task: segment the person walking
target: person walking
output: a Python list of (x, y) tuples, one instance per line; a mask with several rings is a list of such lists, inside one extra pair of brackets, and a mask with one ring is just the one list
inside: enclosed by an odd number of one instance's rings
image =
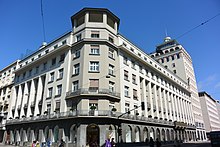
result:
[(157, 137), (156, 142), (156, 147), (161, 147), (161, 143)]
[(111, 146), (113, 147), (117, 146), (115, 144), (114, 138), (112, 138), (111, 141)]
[(154, 142), (152, 137), (150, 137), (150, 139), (149, 143), (150, 147), (154, 147)]

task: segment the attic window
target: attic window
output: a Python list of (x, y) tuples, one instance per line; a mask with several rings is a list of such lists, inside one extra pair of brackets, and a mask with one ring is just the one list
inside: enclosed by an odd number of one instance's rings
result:
[(115, 29), (114, 26), (114, 22), (112, 17), (108, 15), (107, 18), (107, 24), (114, 29)]
[(79, 17), (76, 19), (76, 27), (80, 26), (81, 25), (85, 22), (85, 16), (84, 15)]

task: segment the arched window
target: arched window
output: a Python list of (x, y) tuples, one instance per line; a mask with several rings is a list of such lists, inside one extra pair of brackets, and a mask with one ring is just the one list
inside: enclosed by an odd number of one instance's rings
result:
[(126, 135), (125, 133), (126, 138), (126, 142), (132, 142), (132, 130), (131, 126), (127, 126), (125, 131)]
[(160, 135), (160, 131), (157, 127), (156, 132), (156, 138), (159, 138), (157, 139), (161, 140)]
[(99, 141), (100, 131), (99, 126), (95, 124), (91, 124), (87, 126), (86, 131), (86, 138), (87, 142), (86, 143), (90, 145), (88, 146), (93, 146), (91, 145), (95, 144), (99, 145)]
[(70, 129), (70, 142), (73, 143), (77, 143), (77, 126), (76, 125), (72, 125)]
[(143, 131), (144, 140), (146, 141), (147, 138), (149, 141), (148, 130), (146, 126)]
[(167, 141), (170, 141), (170, 133), (168, 129), (167, 129), (166, 133), (167, 137)]
[(135, 142), (140, 142), (140, 129), (141, 128), (137, 127), (135, 129)]
[(170, 48), (170, 52), (174, 51), (173, 47), (171, 50)]
[(151, 128), (150, 131), (150, 138), (151, 136), (154, 140), (155, 138), (155, 133), (154, 128)]
[(47, 141), (49, 137), (49, 127), (47, 125), (44, 130), (45, 141)]

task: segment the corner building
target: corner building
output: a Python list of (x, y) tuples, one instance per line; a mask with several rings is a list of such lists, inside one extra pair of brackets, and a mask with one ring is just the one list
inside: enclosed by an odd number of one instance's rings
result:
[[(35, 140), (42, 142), (49, 140), (55, 145), (62, 137), (69, 146), (75, 146), (79, 147), (94, 143), (100, 146), (104, 144), (106, 138), (115, 138), (116, 142), (123, 140), (123, 142), (142, 142), (147, 138), (153, 137), (154, 139), (158, 138), (162, 141), (170, 142), (176, 139), (184, 141), (191, 141), (196, 139), (196, 131), (190, 94), (187, 83), (183, 80), (165, 68), (123, 36), (118, 33), (119, 23), (119, 18), (107, 9), (91, 8), (84, 8), (71, 17), (73, 29), (64, 35), (50, 43), (42, 46), (34, 53), (20, 61), (19, 67), (15, 72), (15, 78), (14, 91), (6, 125), (4, 141), (13, 144), (18, 144), (22, 145), (27, 144)], [(140, 106), (142, 102), (146, 105), (143, 111)], [(119, 126), (122, 130), (122, 135), (118, 135), (118, 131)], [(137, 108), (128, 114), (120, 115), (135, 108)]]

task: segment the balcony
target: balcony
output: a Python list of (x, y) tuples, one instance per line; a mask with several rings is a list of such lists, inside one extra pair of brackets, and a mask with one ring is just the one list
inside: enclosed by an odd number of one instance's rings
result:
[(120, 98), (120, 93), (115, 92), (108, 89), (97, 89), (97, 90), (82, 88), (83, 89), (79, 89), (76, 91), (70, 91), (66, 93), (66, 99), (70, 98), (71, 97), (83, 96), (87, 95), (100, 96), (105, 96), (103, 95), (110, 96), (116, 98), (120, 99), (118, 98)]
[[(48, 121), (52, 121), (58, 119), (66, 119), (80, 117), (93, 117), (97, 118), (102, 117), (118, 119), (118, 115), (119, 116), (123, 113), (104, 110), (96, 110), (93, 112), (90, 111), (92, 110), (73, 110), (75, 111), (57, 112), (58, 113), (43, 114), (39, 116), (27, 117), (16, 119), (11, 119), (6, 121), (6, 124), (16, 124), (28, 122), (30, 123), (38, 121), (43, 121), (47, 120)], [(156, 123), (156, 124), (173, 126), (174, 124), (174, 123), (169, 121), (156, 119), (144, 117), (145, 116), (140, 116), (128, 114), (126, 114), (119, 118), (122, 119), (134, 121), (140, 121), (148, 123)]]

